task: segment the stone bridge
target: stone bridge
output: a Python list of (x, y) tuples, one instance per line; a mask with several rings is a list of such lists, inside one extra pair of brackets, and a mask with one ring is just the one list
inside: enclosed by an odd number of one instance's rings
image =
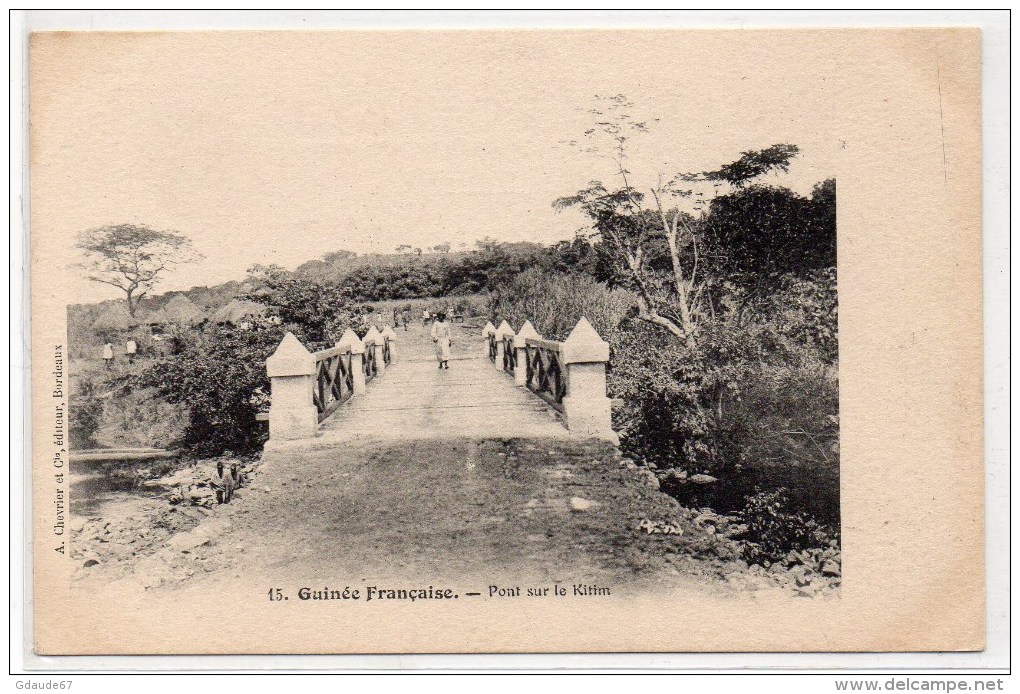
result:
[[(188, 554), (171, 552), (161, 574), (146, 563), (143, 580), (208, 596), (228, 591), (261, 596), (268, 586), (285, 586), (292, 593), (299, 586), (447, 584), (464, 593), (461, 602), (493, 599), (493, 583), (517, 586), (597, 586), (618, 595), (641, 596), (651, 589), (716, 592), (732, 583), (733, 572), (743, 572), (733, 559), (699, 558), (722, 539), (660, 490), (655, 476), (622, 456), (610, 424), (605, 374), (610, 349), (583, 318), (564, 342), (544, 341), (527, 322), (516, 334), (509, 326), (454, 326), (449, 370), (439, 369), (429, 331), (419, 323), (405, 329), (372, 329), (363, 339), (346, 332), (333, 348), (311, 354), (293, 335), (287, 335), (266, 364), (272, 383), (270, 438), (252, 479), (206, 523), (187, 535), (215, 540), (188, 548)], [(248, 632), (245, 620), (228, 619), (240, 639), (262, 637)], [(681, 529), (673, 533), (651, 532), (668, 526)]]
[(516, 334), (505, 321), (497, 328), (490, 323), (473, 335), (462, 327), (455, 329), (450, 369), (439, 370), (430, 336), (418, 324), (407, 330), (372, 327), (362, 340), (349, 328), (332, 349), (311, 353), (289, 332), (266, 364), (272, 387), (272, 402), (268, 417), (270, 436), (265, 452), (328, 447), (348, 443), (353, 439), (414, 440), (440, 438), (587, 438), (619, 443), (610, 423), (610, 401), (606, 394), (606, 370), (610, 347), (583, 317), (564, 342), (543, 339), (528, 320)]

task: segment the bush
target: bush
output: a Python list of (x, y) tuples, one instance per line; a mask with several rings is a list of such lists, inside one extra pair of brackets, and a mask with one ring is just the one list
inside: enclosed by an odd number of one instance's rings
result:
[(264, 362), (277, 347), (283, 335), (283, 327), (266, 321), (256, 321), (247, 331), (229, 326), (219, 327), (200, 334), (178, 354), (156, 363), (144, 372), (139, 379), (142, 385), (152, 387), (168, 402), (184, 405), (188, 408), (189, 418), (183, 439), (184, 446), (199, 456), (217, 455), (226, 451), (245, 453), (258, 450), (267, 438), (267, 427), (255, 419), (270, 388)]
[(249, 281), (254, 287), (243, 297), (267, 306), (271, 317), (300, 337), (308, 349), (314, 350), (331, 346), (347, 325), (362, 326), (365, 318), (363, 309), (353, 304), (350, 291), (336, 282), (313, 279), (297, 275), (277, 266), (255, 266), (250, 271)]
[(807, 513), (792, 510), (784, 487), (771, 491), (758, 491), (747, 497), (741, 516), (747, 528), (743, 534), (744, 556), (749, 563), (789, 563), (787, 557), (791, 553), (838, 543), (838, 536), (820, 525)]
[(77, 392), (71, 394), (70, 399), (69, 444), (71, 448), (80, 450), (92, 448), (96, 446), (95, 436), (99, 429), (103, 414), (103, 402), (98, 396), (94, 382), (88, 378), (80, 378), (77, 388)]
[[(611, 396), (623, 401), (614, 412), (614, 422), (628, 454), (663, 467), (716, 476), (720, 480), (711, 492), (713, 505), (725, 513), (741, 509), (746, 495), (757, 486), (767, 490), (785, 487), (786, 501), (795, 512), (804, 512), (819, 523), (836, 526), (839, 521), (839, 426), (834, 273), (826, 272), (812, 277), (786, 278), (777, 292), (750, 312), (731, 310), (703, 322), (695, 351), (657, 328), (637, 320), (627, 320), (614, 339), (609, 385)], [(679, 496), (682, 502), (699, 502)]]
[(532, 268), (517, 275), (500, 285), (490, 294), (488, 312), (494, 325), (505, 319), (516, 331), (529, 319), (540, 334), (548, 339), (563, 340), (583, 315), (604, 339), (610, 339), (616, 332), (621, 321), (636, 302), (633, 295), (623, 290), (611, 290), (586, 275), (557, 275), (548, 273), (538, 268)]

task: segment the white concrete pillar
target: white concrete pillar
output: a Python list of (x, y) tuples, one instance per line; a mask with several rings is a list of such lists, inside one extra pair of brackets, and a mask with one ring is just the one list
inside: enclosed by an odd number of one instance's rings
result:
[(517, 359), (515, 371), (514, 375), (515, 379), (515, 385), (522, 387), (526, 387), (527, 383), (527, 353), (526, 342), (527, 338), (538, 339), (542, 338), (528, 319), (514, 338), (514, 347)]
[(574, 433), (610, 441), (615, 444), (619, 443), (618, 435), (612, 430), (611, 417), (611, 403), (606, 392), (606, 365), (609, 359), (609, 344), (600, 337), (586, 318), (582, 317), (562, 345), (560, 355), (566, 378), (566, 394), (563, 400), (563, 413), (567, 428)]
[(363, 340), (366, 348), (374, 350), (374, 354), (377, 371), (377, 375), (382, 375), (386, 367), (383, 350), (384, 350), (384, 338), (379, 330), (374, 326), (372, 326)]
[(363, 367), (363, 355), (365, 351), (365, 347), (362, 341), (352, 329), (347, 328), (337, 342), (336, 347), (348, 349), (351, 354), (352, 388), (354, 395), (363, 395), (366, 391), (366, 384), (365, 375)]
[(500, 372), (504, 371), (505, 338), (514, 336), (515, 333), (506, 320), (503, 320), (497, 329), (495, 334), (496, 344), (496, 358), (493, 366)]
[(271, 404), (269, 414), (269, 433), (271, 439), (297, 439), (315, 437), (318, 427), (318, 414), (313, 401), (313, 392), (316, 369), (315, 358), (292, 333), (288, 332), (276, 350), (266, 361), (267, 372), (271, 382)]
[(483, 356), (487, 359), (489, 359), (489, 337), (496, 334), (496, 329), (491, 322), (487, 322), (482, 330), (483, 342)]
[(386, 326), (381, 333), (382, 337), (385, 339), (390, 356), (390, 364), (394, 363), (396, 359), (396, 349), (395, 344), (397, 337), (396, 333), (390, 326)]

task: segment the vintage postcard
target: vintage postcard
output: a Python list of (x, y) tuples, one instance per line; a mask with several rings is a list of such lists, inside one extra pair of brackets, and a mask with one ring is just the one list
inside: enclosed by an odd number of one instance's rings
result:
[(984, 645), (981, 248), (980, 31), (964, 28), (819, 30), (39, 32), (30, 36), (30, 204), (33, 442), (33, 639), (38, 654), (284, 654), (979, 650)]

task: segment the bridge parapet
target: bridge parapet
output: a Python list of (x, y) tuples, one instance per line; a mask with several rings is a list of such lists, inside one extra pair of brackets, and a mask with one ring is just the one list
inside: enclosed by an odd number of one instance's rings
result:
[(484, 353), (486, 357), (496, 365), (496, 348), (495, 339), (496, 329), (491, 322), (487, 322), (483, 328), (482, 333), (482, 337), (485, 338), (484, 345)]
[(366, 351), (371, 350), (373, 355), (375, 373), (373, 375), (384, 373), (387, 364), (386, 359), (386, 339), (376, 326), (372, 326), (366, 335), (363, 340), (366, 346)]
[(271, 382), (271, 407), (269, 413), (270, 438), (294, 439), (314, 435), (319, 421), (315, 403), (312, 397), (317, 373), (317, 360), (292, 333), (288, 332), (275, 351), (266, 361), (267, 372)]
[(396, 356), (396, 349), (395, 344), (397, 336), (394, 330), (388, 325), (381, 331), (381, 335), (384, 340), (384, 362), (388, 365), (394, 361)]
[(618, 443), (619, 439), (611, 425), (611, 403), (606, 393), (606, 366), (609, 360), (609, 344), (601, 338), (587, 319), (582, 317), (566, 339), (562, 342), (543, 339), (534, 328), (530, 321), (526, 321), (516, 335), (510, 330), (508, 335), (501, 325), (494, 335), (489, 336), (490, 356), (499, 368), (513, 376), (518, 386), (526, 387), (563, 414), (567, 428), (576, 433)]
[(516, 385), (526, 387), (527, 383), (527, 339), (541, 339), (541, 335), (536, 331), (530, 320), (526, 320), (512, 340), (512, 361), (508, 360), (508, 366), (505, 370), (514, 375)]
[(512, 346), (508, 349), (508, 340), (511, 344), (515, 334), (513, 330), (506, 320), (503, 320), (500, 325), (493, 334), (489, 338), (493, 345), (490, 349), (491, 358), (496, 369), (505, 371), (508, 367), (508, 361), (512, 362), (514, 356)]
[(289, 440), (315, 437), (320, 424), (349, 398), (366, 393), (368, 383), (381, 373), (392, 358), (395, 333), (391, 339), (373, 327), (362, 341), (352, 329), (346, 329), (334, 347), (312, 353), (290, 332), (286, 334), (274, 353), (267, 359), (266, 366), (271, 385), (271, 405), (268, 418), (270, 439)]

